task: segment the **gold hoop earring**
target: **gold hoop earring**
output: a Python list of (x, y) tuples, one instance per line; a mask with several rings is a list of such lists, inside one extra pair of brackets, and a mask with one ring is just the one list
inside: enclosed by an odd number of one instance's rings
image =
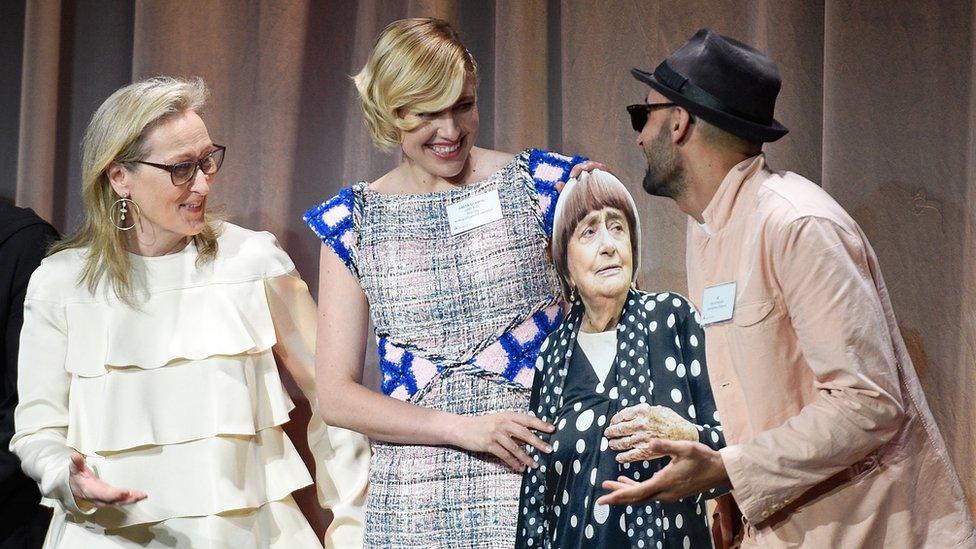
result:
[[(120, 231), (128, 231), (135, 227), (136, 223), (134, 217), (130, 217), (131, 224), (127, 226), (124, 225), (128, 211), (127, 203), (133, 204), (135, 211), (139, 208), (137, 204), (126, 196), (123, 196), (114, 202), (112, 206), (113, 213), (110, 215), (110, 219), (113, 225)], [(118, 222), (115, 221), (115, 216), (114, 211), (118, 205)]]

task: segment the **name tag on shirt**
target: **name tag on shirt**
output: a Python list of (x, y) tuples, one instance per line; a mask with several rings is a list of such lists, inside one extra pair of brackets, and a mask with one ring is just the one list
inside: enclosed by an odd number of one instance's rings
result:
[(455, 236), (471, 230), (497, 221), (503, 218), (498, 191), (493, 190), (446, 206), (451, 235)]
[(736, 291), (736, 281), (709, 287), (704, 290), (702, 302), (702, 324), (706, 325), (714, 323), (726, 321), (732, 318), (734, 307)]

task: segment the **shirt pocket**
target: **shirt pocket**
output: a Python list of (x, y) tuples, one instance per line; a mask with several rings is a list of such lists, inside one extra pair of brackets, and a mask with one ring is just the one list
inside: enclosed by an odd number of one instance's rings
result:
[(778, 338), (779, 312), (773, 299), (762, 299), (741, 304), (736, 304), (729, 333), (730, 345), (737, 362), (746, 363), (751, 362), (760, 357), (765, 357), (771, 353)]
[(774, 304), (773, 300), (763, 300), (742, 304), (736, 304), (733, 316), (733, 324), (738, 327), (744, 328), (756, 325), (765, 319), (774, 310)]

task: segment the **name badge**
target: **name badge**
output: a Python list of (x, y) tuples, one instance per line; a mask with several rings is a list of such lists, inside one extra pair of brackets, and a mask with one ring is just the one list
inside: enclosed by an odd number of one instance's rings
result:
[(704, 290), (702, 302), (702, 324), (705, 325), (730, 320), (733, 315), (736, 291), (736, 281), (709, 287)]
[(451, 235), (455, 236), (471, 230), (497, 221), (503, 218), (498, 191), (493, 190), (446, 206)]

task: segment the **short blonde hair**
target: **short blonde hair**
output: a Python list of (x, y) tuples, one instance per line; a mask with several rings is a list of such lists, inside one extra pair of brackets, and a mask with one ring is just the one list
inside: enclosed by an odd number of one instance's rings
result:
[[(148, 155), (146, 136), (153, 128), (185, 112), (192, 111), (200, 114), (209, 96), (209, 90), (201, 78), (184, 79), (165, 76), (157, 76), (128, 85), (116, 91), (100, 105), (88, 125), (82, 143), (82, 195), (84, 218), (80, 229), (51, 248), (49, 255), (70, 248), (86, 248), (87, 254), (80, 281), (94, 294), (102, 277), (107, 277), (119, 299), (132, 303), (131, 263), (125, 247), (124, 235), (114, 224), (115, 204), (118, 198), (110, 184), (108, 170), (115, 163), (130, 169)], [(217, 255), (217, 222), (208, 216), (204, 230), (193, 238), (199, 253), (198, 264), (211, 260)]]
[(446, 109), (457, 101), (468, 78), (478, 79), (475, 60), (461, 42), (457, 32), (445, 21), (433, 18), (412, 18), (395, 21), (386, 27), (378, 38), (365, 66), (353, 79), (359, 94), (365, 123), (373, 141), (380, 149), (395, 149), (401, 143), (401, 132), (413, 129), (417, 124), (402, 118), (403, 108), (423, 112), (436, 112)]

